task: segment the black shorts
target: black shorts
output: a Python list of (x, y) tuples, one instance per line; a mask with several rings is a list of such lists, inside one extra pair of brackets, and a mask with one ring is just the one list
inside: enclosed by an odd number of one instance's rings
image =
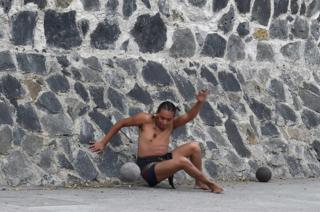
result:
[[(172, 159), (172, 153), (167, 153), (167, 154), (160, 156), (154, 156), (142, 157), (138, 157), (136, 164), (139, 166), (141, 171), (141, 175), (146, 182), (147, 182), (150, 187), (153, 187), (159, 183), (157, 180), (155, 172), (155, 167), (156, 163), (161, 161), (168, 160)], [(173, 176), (171, 176), (168, 178), (171, 186), (174, 188), (173, 181)]]

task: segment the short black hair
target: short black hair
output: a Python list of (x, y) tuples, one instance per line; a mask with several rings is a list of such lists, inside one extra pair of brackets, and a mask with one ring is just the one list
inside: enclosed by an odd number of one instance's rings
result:
[(165, 101), (163, 102), (159, 105), (159, 106), (157, 110), (157, 114), (158, 113), (163, 109), (174, 113), (175, 116), (177, 110), (180, 111), (180, 109), (171, 102), (169, 101)]

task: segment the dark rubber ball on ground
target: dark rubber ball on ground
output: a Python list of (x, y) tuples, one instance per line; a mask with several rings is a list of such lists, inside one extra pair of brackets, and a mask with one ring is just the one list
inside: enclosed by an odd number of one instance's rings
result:
[(272, 173), (270, 169), (266, 167), (261, 167), (257, 169), (256, 173), (256, 177), (259, 182), (267, 182), (271, 179), (272, 175)]

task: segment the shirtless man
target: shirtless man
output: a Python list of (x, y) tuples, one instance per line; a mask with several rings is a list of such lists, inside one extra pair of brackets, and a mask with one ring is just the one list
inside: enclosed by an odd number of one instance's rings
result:
[(141, 112), (134, 116), (120, 120), (115, 124), (111, 128), (101, 141), (92, 142), (90, 146), (91, 151), (99, 153), (103, 151), (106, 146), (111, 139), (122, 127), (139, 126), (138, 156), (137, 163), (141, 170), (141, 174), (142, 176), (150, 186), (154, 186), (163, 180), (169, 178), (170, 185), (174, 188), (171, 177), (175, 173), (180, 170), (183, 170), (188, 173), (191, 177), (195, 178), (195, 187), (211, 191), (217, 193), (223, 192), (223, 188), (215, 182), (207, 178), (202, 172), (202, 167), (201, 152), (199, 144), (196, 142), (187, 143), (178, 147), (171, 152), (173, 153), (168, 153), (168, 148), (172, 131), (190, 121), (196, 117), (205, 101), (208, 94), (207, 90), (201, 90), (196, 96), (197, 101), (190, 110), (182, 116), (176, 117), (175, 116), (177, 108), (171, 102), (167, 101), (160, 104), (156, 114), (152, 114)]

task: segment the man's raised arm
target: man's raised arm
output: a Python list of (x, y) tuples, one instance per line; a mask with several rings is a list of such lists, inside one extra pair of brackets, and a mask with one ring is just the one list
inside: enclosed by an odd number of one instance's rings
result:
[(105, 147), (109, 142), (114, 135), (123, 127), (134, 126), (139, 126), (141, 125), (149, 118), (150, 114), (149, 114), (141, 112), (136, 115), (131, 117), (119, 120), (118, 122), (114, 124), (103, 138), (101, 141), (96, 141), (90, 142), (91, 146), (90, 144), (89, 148), (91, 151), (99, 153), (103, 151)]
[(196, 96), (197, 101), (189, 111), (183, 115), (178, 117), (174, 120), (173, 127), (174, 128), (180, 127), (181, 126), (185, 124), (195, 118), (200, 111), (202, 106), (206, 100), (207, 94), (208, 96), (208, 91), (206, 90), (201, 90)]

